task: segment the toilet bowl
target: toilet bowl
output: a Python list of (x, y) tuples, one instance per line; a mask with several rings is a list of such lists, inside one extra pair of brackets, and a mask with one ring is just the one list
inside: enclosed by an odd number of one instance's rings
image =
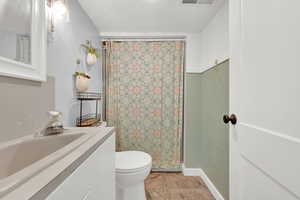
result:
[(145, 190), (144, 185), (144, 181), (149, 174), (152, 166), (152, 159), (150, 155), (146, 153), (137, 151), (126, 151), (122, 152), (117, 152), (116, 155), (116, 200), (146, 200)]

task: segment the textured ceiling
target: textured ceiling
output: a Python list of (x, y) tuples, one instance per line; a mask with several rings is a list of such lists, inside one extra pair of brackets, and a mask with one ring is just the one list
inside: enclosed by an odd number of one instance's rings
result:
[(210, 19), (214, 16), (225, 0), (215, 0), (212, 5), (183, 5), (180, 0), (79, 0), (80, 3), (88, 15), (89, 15), (100, 32), (150, 33), (196, 33), (200, 32)]

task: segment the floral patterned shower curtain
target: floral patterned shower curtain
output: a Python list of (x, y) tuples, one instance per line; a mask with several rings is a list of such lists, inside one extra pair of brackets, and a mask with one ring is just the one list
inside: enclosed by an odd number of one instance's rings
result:
[(108, 42), (107, 48), (106, 93), (106, 113), (108, 125), (116, 127), (117, 133), (117, 151), (136, 150), (143, 151), (151, 154), (153, 161), (153, 168), (166, 169), (179, 169), (181, 161), (181, 148), (183, 117), (183, 89), (184, 59), (184, 41), (165, 41), (161, 42), (157, 41), (132, 41), (116, 42)]

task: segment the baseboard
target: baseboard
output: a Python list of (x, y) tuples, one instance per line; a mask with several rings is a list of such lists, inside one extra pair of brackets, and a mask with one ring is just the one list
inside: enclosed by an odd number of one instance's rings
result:
[(184, 176), (201, 176), (201, 169), (199, 168), (186, 168), (183, 163), (182, 168), (182, 169)]
[(215, 198), (217, 200), (224, 200), (224, 198), (212, 182), (206, 174), (201, 168), (186, 168), (183, 164), (182, 169), (183, 167), (183, 172), (184, 176), (200, 176), (212, 194)]
[(207, 186), (211, 193), (212, 193), (216, 200), (224, 200), (224, 198), (212, 182), (206, 174), (202, 169), (200, 169), (201, 173), (200, 171), (200, 176)]

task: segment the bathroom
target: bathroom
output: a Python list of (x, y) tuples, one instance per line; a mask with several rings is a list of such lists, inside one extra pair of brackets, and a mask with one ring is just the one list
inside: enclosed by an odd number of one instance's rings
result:
[(298, 128), (299, 119), (298, 115), (299, 89), (297, 61), (300, 46), (299, 1), (267, 0), (150, 0), (1, 0), (0, 5), (0, 109), (2, 114), (0, 118), (1, 131), (0, 138), (0, 199), (7, 200), (154, 200), (300, 200), (299, 158), (300, 146)]

